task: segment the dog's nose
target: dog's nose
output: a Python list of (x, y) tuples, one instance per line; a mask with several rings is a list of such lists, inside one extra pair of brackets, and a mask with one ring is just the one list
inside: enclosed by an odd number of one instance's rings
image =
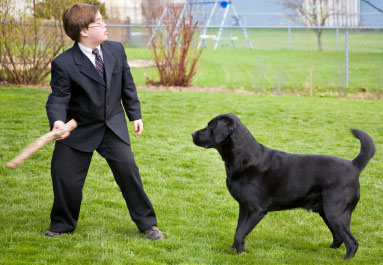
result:
[(193, 132), (192, 135), (193, 139), (195, 136), (195, 132)]

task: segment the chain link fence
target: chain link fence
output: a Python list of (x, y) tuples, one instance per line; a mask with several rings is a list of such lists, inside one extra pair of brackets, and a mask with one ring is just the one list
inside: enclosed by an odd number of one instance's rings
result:
[[(370, 91), (383, 91), (383, 27), (376, 26), (366, 27), (332, 27), (272, 26), (268, 27), (210, 26), (204, 32), (204, 27), (200, 27), (195, 37), (195, 45), (199, 44), (204, 49), (194, 83), (198, 86), (240, 88), (262, 92), (270, 89), (276, 92), (286, 89), (294, 91), (304, 89), (324, 92), (331, 90), (337, 93), (346, 93), (351, 90), (363, 92)], [(150, 37), (147, 25), (117, 25), (108, 24), (109, 39), (123, 42), (127, 47), (128, 59), (132, 68), (145, 68), (135, 70), (135, 79), (140, 85), (145, 83), (144, 75), (155, 76), (155, 70), (151, 68)], [(156, 24), (151, 27), (161, 30)]]

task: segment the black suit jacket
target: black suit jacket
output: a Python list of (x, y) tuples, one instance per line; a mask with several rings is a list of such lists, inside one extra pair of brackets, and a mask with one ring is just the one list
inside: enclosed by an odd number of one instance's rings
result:
[(47, 113), (51, 128), (54, 122), (58, 120), (66, 122), (73, 118), (77, 121), (78, 127), (72, 131), (69, 137), (60, 141), (63, 143), (77, 150), (88, 152), (94, 151), (99, 145), (104, 135), (107, 126), (126, 143), (130, 144), (129, 136), (125, 116), (124, 109), (130, 121), (141, 119), (140, 101), (138, 100), (136, 88), (127, 61), (123, 45), (117, 42), (107, 41), (101, 45), (104, 62), (106, 81), (102, 79), (94, 66), (87, 56), (81, 51), (77, 43), (54, 59), (51, 65), (51, 84), (52, 92), (49, 96), (46, 106)]

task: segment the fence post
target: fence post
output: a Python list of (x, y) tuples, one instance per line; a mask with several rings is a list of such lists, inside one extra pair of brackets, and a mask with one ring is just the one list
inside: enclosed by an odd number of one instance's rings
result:
[(339, 27), (337, 27), (336, 30), (336, 49), (338, 52), (339, 48)]
[(288, 31), (288, 50), (291, 50), (291, 29), (289, 26)]
[(347, 26), (346, 25), (345, 32), (345, 86), (348, 87), (349, 85), (349, 30)]

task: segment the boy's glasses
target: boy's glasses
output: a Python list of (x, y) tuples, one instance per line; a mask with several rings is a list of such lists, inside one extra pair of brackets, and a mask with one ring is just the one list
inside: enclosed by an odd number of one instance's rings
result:
[(96, 25), (90, 26), (87, 27), (89, 28), (104, 27), (106, 27), (106, 24), (104, 19), (98, 19), (95, 21), (99, 21), (97, 22), (91, 23)]

